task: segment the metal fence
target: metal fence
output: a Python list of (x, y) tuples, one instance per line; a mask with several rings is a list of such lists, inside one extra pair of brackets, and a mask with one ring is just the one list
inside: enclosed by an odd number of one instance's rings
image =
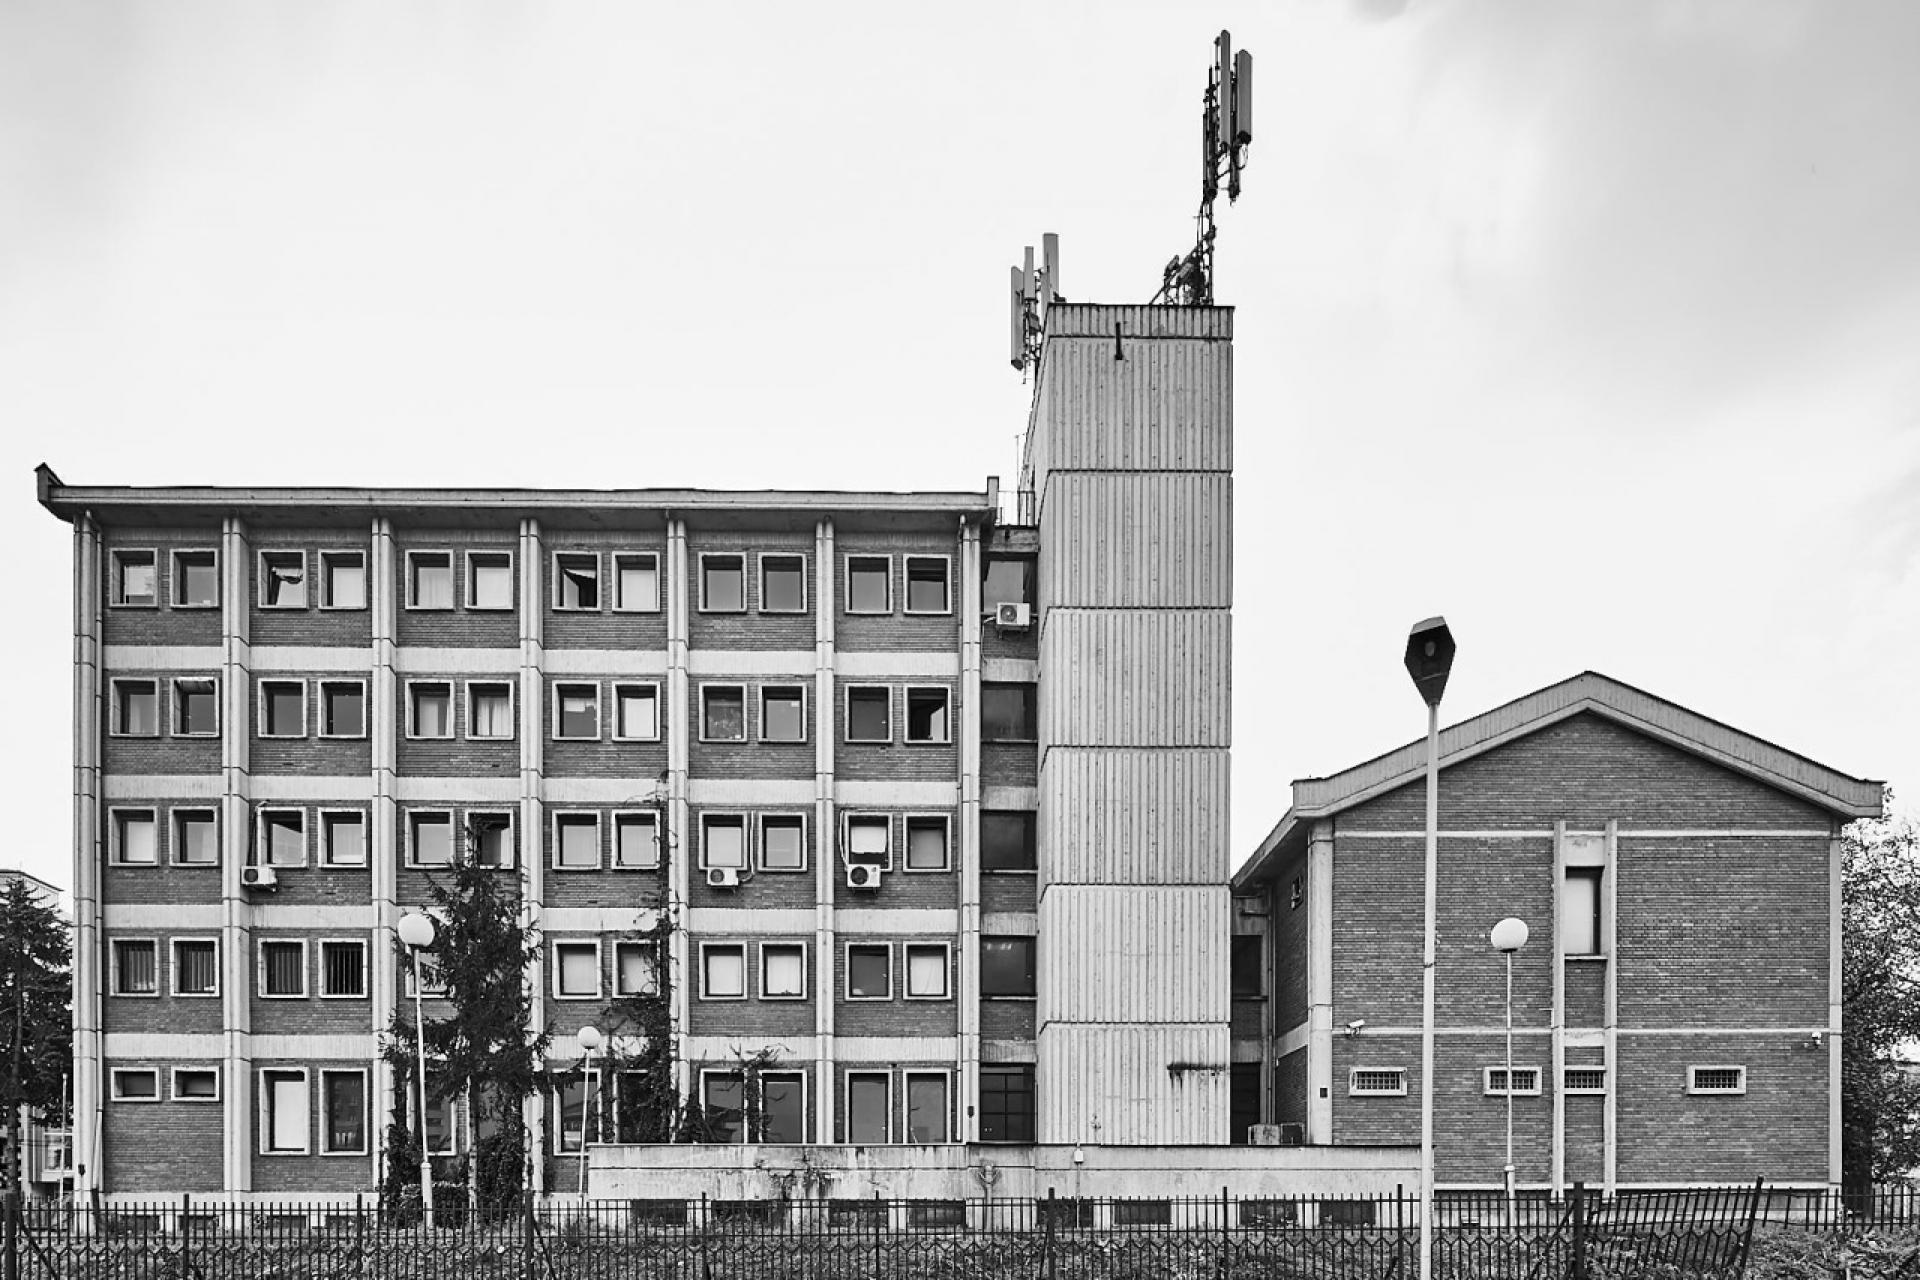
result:
[[(1143, 1280), (1161, 1277), (1251, 1280), (1256, 1277), (1322, 1277), (1331, 1280), (1410, 1280), (1418, 1274), (1418, 1198), (1236, 1198), (1224, 1193), (1205, 1199), (723, 1200), (532, 1201), (485, 1213), (443, 1207), (430, 1231), (417, 1213), (390, 1213), (372, 1200), (312, 1206), (199, 1202), (188, 1196), (162, 1204), (83, 1207), (37, 1204), (7, 1215), (6, 1280), (236, 1280), (258, 1277), (526, 1280), (762, 1280), (922, 1280)], [(1581, 1189), (1565, 1199), (1521, 1198), (1510, 1213), (1504, 1197), (1446, 1195), (1436, 1204), (1434, 1274), (1440, 1280), (1570, 1280), (1676, 1270), (1704, 1278), (1740, 1276), (1758, 1223), (1771, 1221), (1833, 1232), (1867, 1222), (1920, 1226), (1920, 1195), (1909, 1189), (1844, 1200), (1754, 1185), (1741, 1188), (1600, 1198)]]

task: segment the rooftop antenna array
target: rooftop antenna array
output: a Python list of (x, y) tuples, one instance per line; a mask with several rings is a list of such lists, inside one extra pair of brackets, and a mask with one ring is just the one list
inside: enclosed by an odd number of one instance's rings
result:
[(1025, 247), (1023, 264), (1011, 267), (1011, 338), (1010, 354), (1012, 366), (1024, 373), (1037, 367), (1046, 311), (1051, 302), (1065, 301), (1059, 290), (1059, 239), (1056, 233), (1043, 234), (1040, 265), (1036, 268), (1034, 247)]
[(1163, 283), (1151, 302), (1188, 306), (1213, 305), (1214, 202), (1223, 183), (1230, 203), (1237, 201), (1252, 135), (1252, 57), (1246, 50), (1234, 52), (1229, 32), (1223, 29), (1215, 42), (1216, 57), (1203, 98), (1202, 127), (1202, 197), (1196, 221), (1196, 242), (1191, 252), (1171, 260), (1163, 271)]

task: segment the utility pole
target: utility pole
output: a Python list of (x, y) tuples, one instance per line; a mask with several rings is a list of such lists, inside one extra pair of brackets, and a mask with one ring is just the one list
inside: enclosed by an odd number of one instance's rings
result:
[(5, 1280), (20, 1280), (20, 1217), (23, 1206), (21, 1192), (23, 1157), (20, 1120), (21, 1100), (21, 1057), (24, 1034), (24, 1007), (21, 967), (14, 949), (10, 947), (8, 980), (13, 989), (15, 1012), (7, 1105), (7, 1133), (8, 1171), (5, 1210)]

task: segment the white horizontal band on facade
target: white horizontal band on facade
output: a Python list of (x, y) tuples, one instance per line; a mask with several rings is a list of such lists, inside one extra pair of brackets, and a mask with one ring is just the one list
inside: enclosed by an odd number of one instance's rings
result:
[[(254, 1035), (247, 1039), (247, 1056), (257, 1062), (265, 1060), (319, 1061), (324, 1060), (369, 1061), (378, 1055), (377, 1037), (369, 1033), (346, 1034)], [(217, 1060), (226, 1057), (226, 1034), (218, 1033), (108, 1032), (104, 1036), (106, 1058), (119, 1061), (173, 1060)]]
[(810, 680), (815, 674), (817, 662), (815, 652), (810, 648), (791, 650), (730, 650), (694, 649), (689, 651), (687, 665), (689, 675), (695, 679), (722, 676), (753, 677), (785, 677)]
[(110, 1061), (219, 1060), (226, 1056), (226, 1036), (222, 1033), (107, 1032), (103, 1033), (103, 1056)]
[(104, 645), (102, 660), (107, 671), (186, 670), (203, 670), (220, 667), (224, 661), (220, 646), (122, 645)]
[(250, 1036), (250, 1056), (256, 1063), (266, 1060), (321, 1061), (327, 1060), (372, 1061), (379, 1056), (378, 1036), (368, 1033), (354, 1034), (256, 1035)]
[[(1521, 829), (1499, 830), (1442, 830), (1437, 833), (1440, 839), (1465, 839), (1488, 840), (1508, 839), (1523, 840), (1553, 840), (1554, 832), (1550, 829), (1528, 830)], [(1425, 830), (1355, 830), (1342, 827), (1336, 831), (1335, 838), (1340, 841), (1361, 840), (1425, 840)]]
[(535, 923), (545, 933), (617, 934), (642, 932), (653, 928), (659, 921), (658, 909), (593, 907), (536, 907)]
[(544, 672), (551, 675), (590, 676), (664, 676), (668, 669), (668, 658), (665, 649), (629, 650), (554, 648), (550, 647), (543, 650), (540, 666)]
[(250, 794), (255, 801), (369, 801), (373, 794), (372, 779), (366, 775), (341, 775), (335, 776), (292, 774), (255, 775), (251, 777)]
[(401, 646), (395, 649), (394, 668), (401, 675), (418, 674), (510, 674), (518, 671), (521, 665), (520, 647), (443, 647)]
[(748, 907), (691, 907), (683, 914), (687, 933), (704, 937), (752, 935), (811, 935), (819, 922), (814, 908), (771, 909)]
[(248, 666), (254, 672), (347, 672), (366, 673), (372, 669), (371, 650), (367, 644), (350, 646), (256, 645), (252, 647)]
[(392, 781), (395, 800), (403, 804), (485, 803), (490, 804), (511, 804), (521, 799), (522, 785), (519, 777), (415, 777), (399, 776)]
[(953, 678), (959, 675), (959, 655), (953, 651), (905, 652), (836, 650), (834, 663), (836, 673), (844, 678), (873, 679)]
[(810, 776), (805, 779), (690, 779), (686, 785), (688, 803), (694, 806), (731, 807), (811, 807), (816, 798), (816, 784)]
[(1037, 1059), (1037, 1044), (1031, 1040), (1004, 1040), (982, 1039), (980, 1046), (980, 1061), (990, 1063), (1035, 1063)]
[(993, 683), (1037, 683), (1039, 679), (1039, 662), (1034, 658), (985, 658), (982, 663), (982, 681)]
[(164, 929), (175, 932), (218, 931), (224, 922), (224, 907), (218, 902), (205, 903), (107, 903), (101, 909), (102, 926), (109, 930)]
[(787, 1063), (812, 1061), (819, 1057), (817, 1038), (811, 1035), (798, 1035), (772, 1038), (756, 1036), (726, 1035), (689, 1035), (680, 1038), (680, 1060), (690, 1064), (706, 1064), (717, 1068), (764, 1051), (769, 1051)]
[(221, 798), (226, 793), (219, 773), (186, 775), (136, 774), (109, 773), (102, 777), (100, 782), (102, 797), (107, 801), (164, 799), (193, 800)]
[(253, 907), (251, 925), (255, 931), (304, 929), (325, 930), (370, 930), (376, 923), (375, 909), (371, 904), (351, 905), (302, 905), (267, 903)]
[[(658, 785), (656, 779), (649, 777), (600, 778), (596, 777), (548, 777), (542, 779), (541, 798), (550, 805), (598, 804), (625, 806), (644, 806), (654, 803)], [(500, 788), (497, 795), (487, 795), (487, 799), (505, 801), (517, 800), (520, 795), (520, 783), (517, 777), (483, 780)], [(404, 788), (407, 780), (401, 778), (400, 785)]]
[(981, 789), (981, 806), (988, 810), (1037, 810), (1039, 806), (1039, 788), (1030, 786), (1014, 786), (988, 785)]
[(951, 935), (959, 932), (959, 912), (949, 909), (927, 908), (848, 908), (835, 913), (835, 929), (840, 934), (891, 935), (922, 934)]
[(1563, 1032), (1563, 1044), (1569, 1048), (1604, 1048), (1606, 1041), (1606, 1031), (1602, 1029), (1568, 1029)]
[(896, 808), (942, 808), (957, 805), (959, 798), (958, 783), (951, 781), (840, 780), (835, 785), (837, 803), (850, 807)]
[(981, 931), (987, 934), (1038, 935), (1038, 912), (991, 912), (981, 915)]
[[(1832, 1031), (1827, 1026), (1799, 1025), (1719, 1027), (1694, 1026), (1674, 1027), (1634, 1027), (1619, 1025), (1610, 1028), (1616, 1035), (1648, 1037), (1669, 1036), (1774, 1036), (1785, 1035), (1808, 1036), (1818, 1031), (1825, 1035)], [(1504, 1025), (1437, 1027), (1435, 1035), (1463, 1037), (1499, 1037), (1507, 1034)], [(1389, 1036), (1418, 1038), (1422, 1034), (1420, 1026), (1380, 1026), (1366, 1025), (1359, 1038), (1366, 1039)], [(1571, 1037), (1578, 1035), (1604, 1037), (1605, 1030), (1587, 1029), (1579, 1032), (1567, 1030), (1568, 1044), (1578, 1047), (1591, 1047), (1604, 1041), (1598, 1037), (1582, 1045)], [(1552, 1035), (1551, 1028), (1515, 1026), (1511, 1032), (1517, 1037)]]
[(940, 1062), (956, 1060), (959, 1050), (959, 1037), (910, 1037), (846, 1036), (833, 1038), (832, 1046), (833, 1056), (837, 1064)]
[[(1791, 829), (1638, 829), (1622, 826), (1616, 832), (1616, 839), (1796, 838), (1829, 839), (1833, 834), (1830, 830)], [(1555, 833), (1550, 829), (1454, 830), (1441, 829), (1437, 835), (1443, 839), (1552, 839)], [(1340, 828), (1335, 837), (1341, 841), (1377, 839), (1424, 840), (1425, 830), (1361, 830)], [(1605, 833), (1567, 832), (1569, 837), (1589, 836), (1601, 839)]]
[(1309, 1024), (1302, 1023), (1277, 1036), (1274, 1041), (1274, 1055), (1276, 1060), (1305, 1049), (1309, 1046), (1312, 1032)]

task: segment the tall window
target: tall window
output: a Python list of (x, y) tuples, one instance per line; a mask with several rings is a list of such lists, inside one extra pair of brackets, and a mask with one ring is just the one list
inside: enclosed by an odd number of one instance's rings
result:
[(804, 1075), (798, 1072), (764, 1072), (759, 1076), (760, 1103), (759, 1132), (752, 1135), (754, 1141), (779, 1144), (797, 1144), (806, 1142), (804, 1100)]
[(1602, 954), (1604, 935), (1602, 931), (1602, 867), (1571, 867), (1566, 869), (1562, 886), (1561, 905), (1561, 926), (1563, 933), (1563, 954), (1579, 956)]
[(888, 742), (891, 738), (891, 690), (884, 686), (862, 686), (848, 688), (846, 692), (847, 721), (846, 726), (846, 737), (849, 742)]
[(847, 1118), (847, 1142), (857, 1145), (872, 1145), (885, 1144), (891, 1141), (891, 1118), (890, 1075), (885, 1072), (852, 1071), (847, 1074), (848, 1113)]
[(1262, 937), (1258, 935), (1236, 935), (1231, 939), (1230, 968), (1231, 995), (1237, 999), (1259, 998), (1265, 991), (1263, 964), (1264, 953)]
[(1235, 1145), (1248, 1145), (1251, 1140), (1251, 1126), (1261, 1123), (1260, 1063), (1233, 1063), (1231, 1067), (1229, 1104), (1230, 1118), (1229, 1141)]
[(260, 607), (271, 609), (297, 609), (306, 607), (306, 579), (305, 554), (302, 550), (288, 551), (264, 551), (260, 553), (261, 577)]
[(702, 1075), (702, 1106), (716, 1142), (723, 1144), (738, 1144), (744, 1139), (746, 1114), (744, 1079), (739, 1072), (707, 1072)]
[(366, 1077), (364, 1070), (325, 1070), (321, 1072), (323, 1121), (322, 1130), (322, 1150), (329, 1154), (365, 1154), (368, 1148)]
[(906, 1141), (917, 1144), (945, 1143), (950, 1140), (949, 1078), (945, 1073), (921, 1072), (908, 1072), (905, 1077), (906, 1097)]
[(981, 1065), (979, 1081), (980, 1101), (980, 1141), (1030, 1144), (1035, 1141), (1035, 1094), (1033, 1066), (1022, 1065)]

